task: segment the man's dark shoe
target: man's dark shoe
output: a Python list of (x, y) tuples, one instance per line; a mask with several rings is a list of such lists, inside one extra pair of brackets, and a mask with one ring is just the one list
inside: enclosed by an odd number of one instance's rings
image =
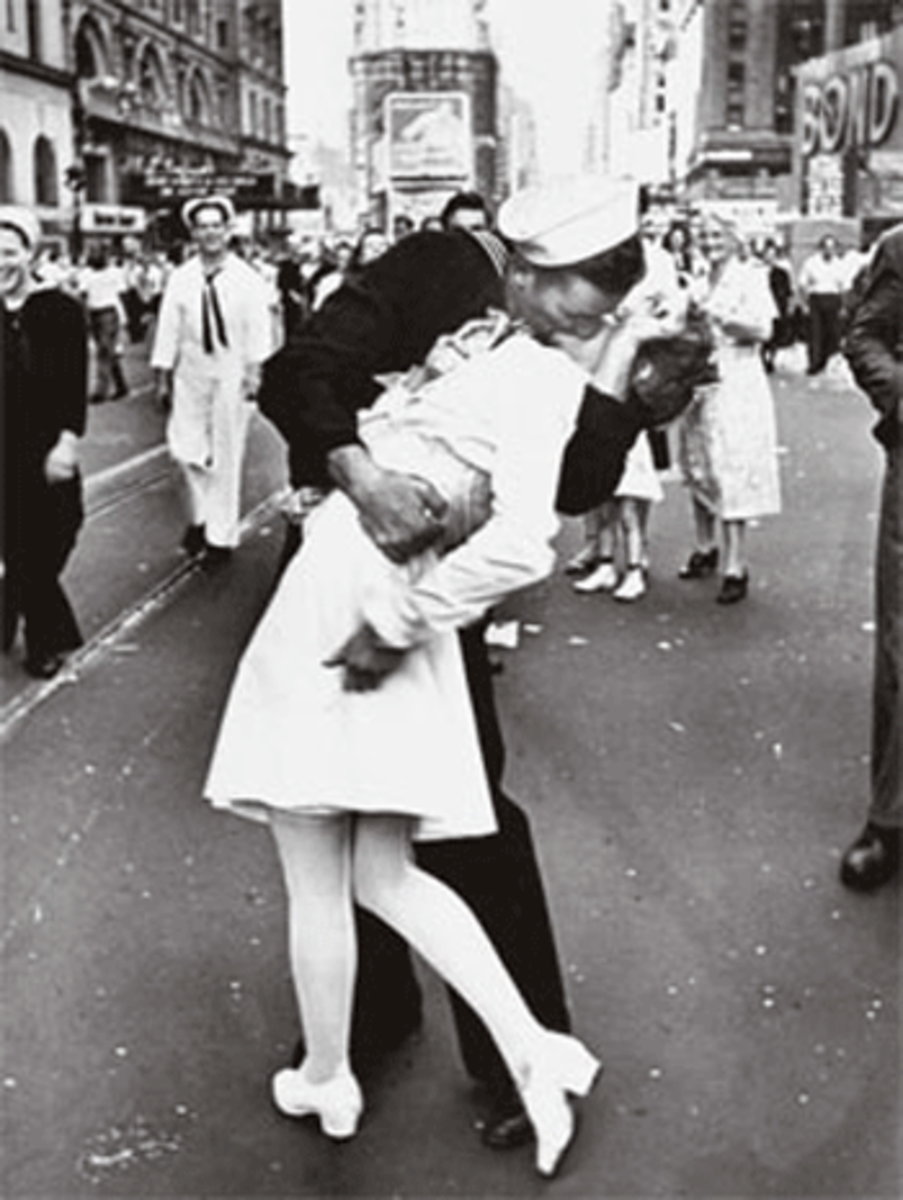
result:
[(897, 874), (900, 865), (903, 830), (898, 828), (882, 827), (869, 822), (860, 835), (845, 852), (841, 861), (840, 878), (844, 885), (854, 890), (865, 892), (875, 890), (890, 880)]
[(205, 527), (200, 524), (192, 524), (187, 527), (180, 544), (182, 549), (191, 557), (197, 557), (203, 553), (206, 548)]
[(519, 1095), (512, 1086), (497, 1090), (493, 1090), (490, 1094), (487, 1113), (480, 1123), (480, 1138), (483, 1144), (492, 1149), (503, 1150), (513, 1149), (529, 1144), (535, 1140), (534, 1130)]
[(685, 580), (706, 578), (714, 573), (718, 565), (719, 555), (718, 547), (713, 547), (706, 551), (695, 550), (691, 553), (687, 562), (678, 572), (678, 577)]
[(54, 652), (34, 656), (30, 655), (26, 658), (24, 665), (28, 674), (35, 678), (42, 679), (49, 679), (57, 675), (65, 663), (66, 655), (61, 652)]
[(233, 556), (233, 551), (231, 547), (219, 546), (213, 546), (208, 544), (202, 560), (202, 565), (205, 570), (215, 570), (223, 567), (229, 563)]

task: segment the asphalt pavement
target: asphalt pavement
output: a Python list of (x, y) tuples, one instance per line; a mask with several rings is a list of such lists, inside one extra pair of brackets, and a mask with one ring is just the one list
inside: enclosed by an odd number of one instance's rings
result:
[[(88, 485), (94, 506), (66, 577), (90, 643), (64, 675), (45, 686), (25, 682), (15, 661), (3, 664), (2, 1135), (3, 1197), (249, 1196), (896, 1197), (901, 1195), (900, 884), (861, 898), (837, 883), (839, 855), (865, 816), (872, 634), (871, 577), (880, 466), (868, 406), (836, 363), (825, 380), (806, 381), (798, 359), (775, 374), (785, 512), (750, 531), (750, 599), (730, 609), (714, 604), (717, 583), (676, 580), (690, 543), (689, 501), (673, 479), (653, 515), (651, 591), (635, 605), (574, 593), (561, 575), (508, 603), (498, 616), (516, 622), (517, 648), (495, 651), (512, 790), (528, 810), (537, 836), (578, 1030), (606, 1061), (601, 1085), (583, 1106), (580, 1136), (559, 1179), (546, 1184), (533, 1173), (529, 1149), (502, 1153), (482, 1149), (471, 1126), (478, 1106), (459, 1064), (442, 991), (428, 973), (425, 1029), (366, 1084), (367, 1114), (357, 1139), (340, 1146), (275, 1113), (268, 1100), (268, 1077), (286, 1062), (297, 1031), (286, 964), (282, 889), (266, 831), (208, 811), (199, 795), (228, 680), (273, 583), (282, 525), (267, 501), (281, 484), (281, 447), (263, 420), (255, 423), (245, 497), (246, 537), (231, 566), (212, 575), (187, 567), (178, 552), (179, 506), (141, 394), (95, 417)], [(561, 534), (562, 556), (575, 548), (580, 530), (570, 521)]]

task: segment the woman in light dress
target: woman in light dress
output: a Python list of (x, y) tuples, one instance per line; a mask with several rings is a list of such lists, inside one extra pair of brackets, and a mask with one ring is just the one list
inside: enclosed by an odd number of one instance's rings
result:
[(680, 422), (680, 467), (692, 499), (696, 544), (680, 574), (681, 579), (697, 580), (715, 574), (719, 561), (718, 526), (723, 538), (722, 584), (716, 600), (721, 604), (734, 604), (747, 596), (749, 575), (746, 552), (746, 533), (748, 521), (781, 512), (774, 400), (760, 354), (761, 344), (769, 338), (777, 311), (769, 289), (767, 272), (747, 256), (741, 256), (738, 236), (729, 224), (708, 216), (700, 232), (701, 246), (709, 262), (709, 276), (693, 296), (709, 318), (715, 341), (718, 379), (697, 389), (696, 396)]

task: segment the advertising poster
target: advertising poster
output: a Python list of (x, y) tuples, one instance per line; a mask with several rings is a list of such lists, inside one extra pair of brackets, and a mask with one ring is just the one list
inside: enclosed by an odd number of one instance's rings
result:
[(391, 180), (457, 180), (463, 185), (472, 175), (473, 150), (468, 96), (464, 93), (393, 93), (386, 98), (386, 127), (388, 138), (388, 173)]

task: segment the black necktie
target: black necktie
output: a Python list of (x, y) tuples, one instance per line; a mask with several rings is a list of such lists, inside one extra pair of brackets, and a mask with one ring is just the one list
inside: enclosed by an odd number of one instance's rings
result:
[(215, 271), (205, 276), (202, 297), (202, 329), (203, 347), (206, 354), (214, 354), (214, 341), (212, 325), (215, 325), (217, 341), (222, 346), (227, 348), (229, 344), (224, 320), (215, 286), (215, 277), (219, 272)]

